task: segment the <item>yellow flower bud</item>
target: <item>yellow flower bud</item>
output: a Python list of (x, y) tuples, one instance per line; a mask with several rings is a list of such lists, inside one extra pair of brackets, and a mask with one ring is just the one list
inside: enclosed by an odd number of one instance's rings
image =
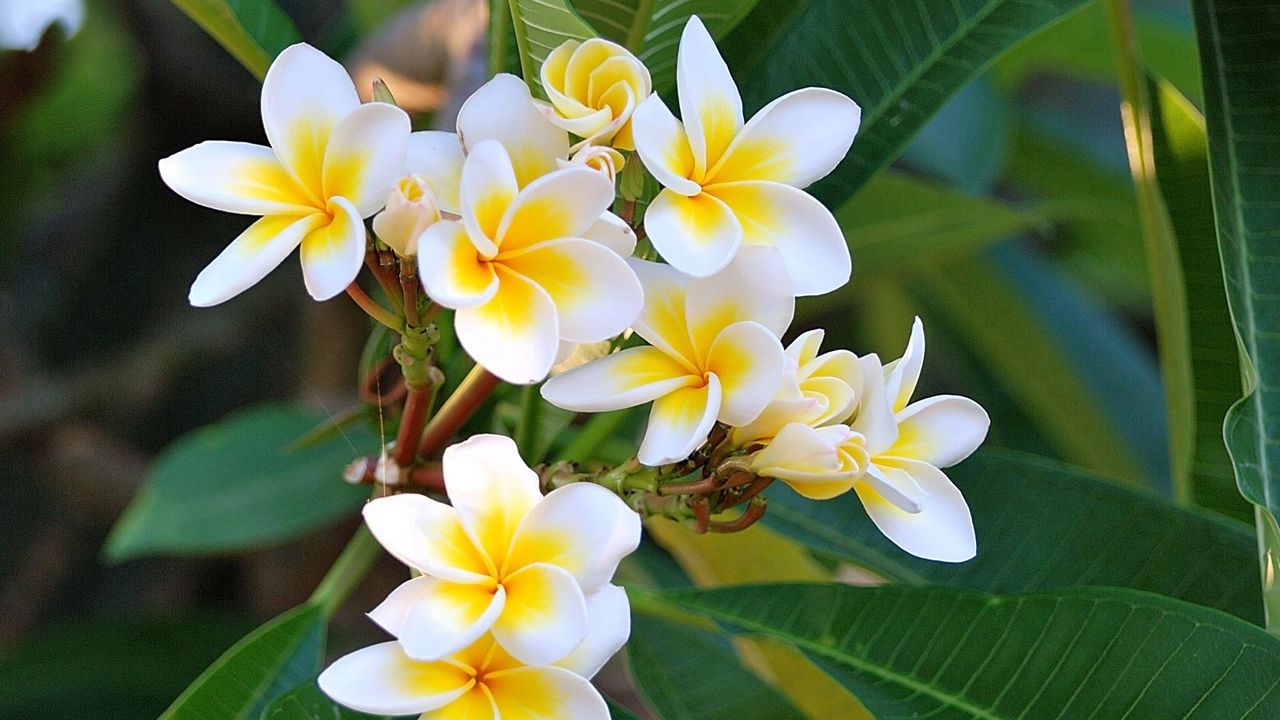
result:
[(440, 220), (440, 214), (435, 197), (425, 179), (415, 174), (402, 177), (390, 193), (385, 207), (373, 220), (373, 229), (380, 240), (390, 247), (402, 258), (414, 257), (417, 253), (418, 238), (431, 225)]
[(785, 427), (765, 447), (751, 455), (749, 460), (752, 470), (761, 476), (777, 478), (790, 486), (801, 495), (811, 499), (829, 499), (850, 490), (865, 472), (870, 462), (865, 437), (844, 425), (834, 425), (815, 429), (801, 423), (791, 423)]
[(623, 168), (625, 161), (621, 153), (614, 148), (594, 145), (584, 145), (568, 160), (558, 160), (559, 167), (585, 166), (601, 173), (613, 184), (619, 171)]
[(548, 114), (553, 123), (582, 138), (586, 144), (610, 145), (621, 150), (635, 150), (630, 120), (634, 109), (652, 93), (651, 76), (643, 64), (626, 49), (610, 41), (594, 38), (583, 42), (567, 41), (549, 54), (541, 69), (541, 81), (551, 102)]

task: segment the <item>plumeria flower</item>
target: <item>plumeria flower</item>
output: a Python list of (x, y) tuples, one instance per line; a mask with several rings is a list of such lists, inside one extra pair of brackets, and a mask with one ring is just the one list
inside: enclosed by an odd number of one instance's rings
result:
[(614, 186), (599, 172), (580, 166), (553, 171), (521, 187), (508, 149), (494, 139), (477, 144), (466, 157), (461, 179), (461, 222), (443, 221), (430, 226), (419, 240), (419, 275), (429, 296), (440, 305), (456, 309), (456, 331), (461, 345), (479, 363), (509, 383), (535, 383), (545, 378), (556, 360), (562, 342), (598, 342), (621, 333), (641, 311), (644, 295), (635, 274), (617, 252), (584, 236), (613, 202)]
[(693, 280), (669, 266), (637, 260), (631, 261), (645, 289), (644, 310), (632, 328), (652, 346), (630, 348), (555, 376), (542, 387), (543, 397), (558, 407), (581, 412), (596, 412), (628, 408), (654, 400), (646, 433), (637, 456), (642, 463), (652, 466), (684, 460), (704, 441), (716, 421), (739, 426), (753, 421), (767, 405), (782, 380), (786, 361), (778, 338), (789, 326), (795, 306), (789, 285), (779, 272), (777, 251), (767, 248), (748, 248), (718, 275)]
[(941, 395), (910, 403), (920, 374), (925, 348), (922, 322), (917, 317), (903, 357), (883, 367), (875, 354), (860, 358), (864, 372), (864, 394), (851, 427), (864, 437), (869, 459), (868, 468), (854, 488), (873, 522), (887, 537), (909, 553), (927, 559), (954, 562), (968, 560), (976, 553), (976, 541), (970, 513), (962, 494), (939, 468), (949, 467), (968, 457), (984, 441), (990, 422), (987, 413), (975, 401), (959, 396)]
[(652, 93), (652, 83), (648, 69), (633, 55), (620, 45), (600, 38), (593, 38), (582, 42), (570, 40), (563, 43), (548, 55), (540, 70), (541, 83), (551, 102), (542, 106), (553, 123), (584, 140), (579, 145), (607, 145), (624, 150), (635, 149), (631, 120), (636, 107)]
[(433, 192), (426, 178), (418, 174), (411, 174), (401, 178), (388, 195), (385, 208), (374, 217), (373, 229), (378, 238), (392, 249), (400, 258), (411, 258), (416, 256), (419, 237), (428, 227), (441, 219), (440, 211)]
[(404, 111), (386, 103), (361, 104), (351, 80), (342, 66), (308, 45), (298, 44), (285, 49), (270, 66), (262, 88), (262, 113), (269, 147), (237, 142), (207, 141), (160, 161), (159, 168), (163, 180), (183, 197), (210, 208), (260, 217), (199, 274), (189, 294), (192, 305), (209, 306), (224, 302), (257, 283), (299, 246), (306, 288), (316, 300), (326, 300), (342, 292), (357, 276), (366, 250), (365, 219), (381, 208), (402, 169), (410, 134), (410, 122)]
[(423, 575), (405, 582), (369, 615), (398, 639), (406, 655), (417, 660), (439, 660), (457, 653), (490, 632), (501, 647), (523, 663), (534, 665), (556, 662), (569, 655), (587, 634), (589, 597), (607, 587), (620, 559), (639, 546), (640, 518), (616, 496), (599, 486), (583, 483), (566, 486), (541, 497), (537, 475), (524, 464), (510, 438), (481, 434), (447, 449), (443, 457), (445, 485), (452, 507), (415, 493), (375, 499), (363, 508), (367, 526), (388, 552)]
[(609, 719), (608, 708), (589, 680), (625, 642), (629, 634), (630, 613), (625, 592), (614, 586), (605, 586), (588, 600), (590, 620), (587, 636), (568, 658), (549, 666), (529, 666), (511, 655), (488, 634), (461, 650), (437, 661), (423, 661), (409, 656), (399, 642), (387, 642), (362, 649), (334, 661), (317, 679), (322, 690), (338, 703), (362, 712), (383, 715), (421, 714), (424, 719), (510, 720), (548, 718)]
[(853, 489), (868, 467), (870, 460), (865, 437), (846, 425), (839, 424), (816, 427), (797, 422), (787, 424), (758, 451), (750, 455), (750, 467), (756, 475), (780, 479), (803, 497), (816, 500), (830, 499)]
[(862, 369), (857, 357), (850, 351), (841, 349), (818, 354), (825, 332), (819, 328), (799, 335), (786, 349), (788, 371), (780, 388), (771, 402), (755, 421), (732, 430), (733, 443), (740, 446), (773, 438), (788, 424), (799, 423), (812, 428), (819, 428), (843, 422), (854, 413), (862, 388)]
[(848, 151), (859, 125), (860, 110), (854, 102), (838, 92), (820, 88), (798, 89), (770, 103), (744, 124), (741, 100), (734, 81), (707, 30), (695, 15), (684, 28), (677, 57), (678, 98), (683, 122), (675, 118), (658, 95), (652, 95), (637, 108), (633, 120), (636, 148), (645, 166), (664, 187), (646, 211), (645, 230), (662, 257), (681, 271), (700, 277), (713, 274), (730, 262), (742, 245), (770, 245), (779, 249), (796, 295), (815, 295), (832, 291), (848, 281), (852, 267), (849, 252), (834, 217), (821, 203), (800, 189), (829, 174)]
[(85, 9), (82, 0), (0, 0), (0, 50), (15, 50), (34, 51), (39, 45), (47, 29), (54, 24), (60, 24), (68, 39), (76, 34), (83, 22)]
[(558, 161), (560, 167), (571, 167), (575, 165), (580, 165), (593, 169), (602, 174), (612, 183), (626, 163), (623, 157), (616, 149), (610, 147), (593, 145), (584, 145), (568, 160), (562, 160)]

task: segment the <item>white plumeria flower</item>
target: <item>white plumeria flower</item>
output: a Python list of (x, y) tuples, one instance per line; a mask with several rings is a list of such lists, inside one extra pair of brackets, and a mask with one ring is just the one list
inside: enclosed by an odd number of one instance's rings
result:
[(341, 65), (305, 43), (286, 48), (271, 65), (264, 80), (261, 105), (269, 147), (237, 142), (204, 142), (160, 161), (159, 168), (163, 180), (180, 195), (203, 206), (234, 213), (262, 216), (198, 275), (188, 298), (195, 307), (222, 303), (257, 283), (299, 246), (306, 288), (316, 300), (326, 300), (342, 292), (357, 277), (367, 247), (364, 220), (382, 207), (402, 167), (410, 134), (409, 118), (400, 108), (384, 103), (361, 104), (352, 81)]
[(319, 676), (319, 686), (332, 700), (358, 711), (381, 715), (421, 714), (423, 720), (536, 720), (550, 718), (572, 718), (576, 720), (609, 720), (607, 705), (588, 680), (624, 644), (629, 634), (630, 613), (625, 591), (611, 584), (594, 593), (588, 601), (590, 624), (587, 636), (568, 658), (550, 666), (530, 666), (509, 655), (490, 634), (441, 660), (427, 661), (411, 658), (397, 641), (370, 646), (338, 659)]
[(750, 467), (757, 475), (781, 480), (802, 496), (816, 500), (830, 499), (851, 490), (869, 466), (869, 454), (865, 438), (848, 426), (839, 424), (815, 428), (803, 423), (791, 423), (784, 426), (765, 446), (750, 457)]
[(542, 175), (520, 189), (508, 149), (493, 139), (477, 144), (466, 157), (461, 181), (461, 222), (443, 221), (430, 226), (419, 240), (419, 275), (429, 296), (440, 305), (456, 309), (456, 330), (460, 343), (476, 361), (508, 383), (533, 383), (545, 378), (556, 360), (561, 342), (599, 342), (623, 332), (640, 312), (644, 295), (635, 274), (616, 251), (584, 236), (614, 201), (613, 185), (601, 174), (583, 166), (568, 168)]
[(987, 412), (972, 399), (951, 395), (937, 396), (910, 403), (923, 364), (924, 338), (922, 322), (916, 318), (910, 340), (902, 358), (882, 367), (876, 354), (860, 358), (864, 371), (864, 394), (851, 428), (863, 436), (870, 456), (869, 467), (853, 487), (874, 523), (888, 538), (913, 555), (932, 560), (959, 562), (972, 558), (976, 551), (976, 541), (970, 513), (962, 494), (939, 468), (949, 467), (968, 457), (984, 441), (990, 422)]
[(429, 183), (423, 175), (412, 174), (401, 178), (389, 193), (385, 208), (374, 217), (373, 229), (378, 238), (392, 249), (400, 258), (411, 258), (416, 256), (419, 237), (428, 227), (441, 219), (440, 211)]
[(646, 211), (644, 228), (662, 257), (682, 271), (697, 276), (709, 276), (725, 266), (744, 244), (777, 246), (797, 295), (815, 295), (832, 291), (848, 281), (852, 264), (843, 236), (831, 212), (801, 189), (828, 174), (846, 154), (859, 127), (860, 109), (850, 98), (826, 88), (798, 89), (770, 103), (744, 124), (741, 99), (734, 81), (708, 32), (696, 16), (691, 16), (682, 34), (677, 61), (678, 98), (683, 122), (675, 118), (658, 95), (653, 95), (638, 107), (632, 120), (637, 151), (649, 171), (664, 187)]
[(600, 38), (593, 38), (582, 42), (574, 40), (566, 41), (549, 54), (540, 69), (541, 82), (551, 102), (542, 106), (553, 123), (583, 139), (581, 145), (607, 145), (624, 150), (635, 149), (631, 121), (635, 108), (653, 92), (649, 70), (629, 51), (616, 43)]
[(620, 559), (636, 549), (640, 539), (640, 518), (616, 496), (599, 486), (585, 483), (570, 485), (541, 497), (537, 475), (524, 464), (510, 438), (481, 434), (447, 449), (443, 457), (445, 486), (453, 507), (420, 495), (402, 494), (373, 500), (364, 507), (364, 518), (372, 533), (389, 553), (423, 575), (405, 582), (369, 615), (397, 638), (408, 656), (421, 660), (437, 660), (455, 654), (489, 632), (506, 651), (526, 664), (548, 664), (565, 658), (587, 635), (589, 597), (608, 585)]
[(732, 431), (733, 442), (740, 446), (773, 438), (788, 424), (799, 423), (815, 429), (843, 422), (854, 413), (862, 388), (862, 369), (857, 357), (850, 351), (841, 349), (818, 354), (825, 332), (819, 328), (799, 335), (786, 349), (789, 371), (775, 397), (755, 421)]
[[(460, 189), (465, 155), (487, 140), (496, 140), (506, 148), (514, 170), (517, 186), (522, 189), (538, 178), (567, 165), (578, 164), (600, 170), (602, 161), (591, 153), (578, 152), (571, 161), (569, 154), (569, 140), (566, 131), (557, 127), (537, 108), (526, 84), (515, 75), (497, 74), (466, 100), (459, 112), (456, 133), (433, 131), (413, 133), (404, 172), (422, 176), (433, 190), (440, 208), (447, 217), (461, 215)], [(581, 235), (604, 245), (623, 257), (631, 256), (636, 243), (635, 233), (619, 217), (607, 211)]]
[(558, 161), (559, 167), (571, 167), (575, 165), (581, 165), (595, 170), (605, 176), (611, 183), (615, 181), (618, 173), (625, 166), (625, 161), (621, 153), (610, 147), (594, 145), (585, 145), (575, 152), (571, 159)]
[(685, 459), (702, 443), (717, 420), (733, 426), (751, 423), (767, 405), (784, 377), (785, 357), (778, 339), (793, 319), (794, 300), (784, 274), (779, 273), (777, 252), (769, 248), (747, 248), (727, 268), (709, 278), (691, 279), (669, 266), (637, 260), (631, 261), (645, 289), (644, 310), (632, 328), (652, 346), (630, 348), (552, 378), (542, 388), (543, 397), (558, 407), (581, 412), (610, 411), (655, 401), (637, 458), (652, 467)]
[(82, 0), (0, 0), (0, 50), (13, 50), (34, 51), (39, 45), (47, 29), (54, 24), (60, 24), (68, 39), (76, 34), (83, 23), (85, 10)]

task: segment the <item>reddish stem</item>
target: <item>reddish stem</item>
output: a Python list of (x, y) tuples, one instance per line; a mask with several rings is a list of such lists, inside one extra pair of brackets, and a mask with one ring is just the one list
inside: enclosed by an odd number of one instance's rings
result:
[(418, 447), (418, 454), (424, 457), (430, 457), (441, 450), (450, 437), (469, 420), (498, 385), (500, 379), (477, 364), (454, 393), (445, 402), (437, 413), (426, 426)]
[(395, 443), (394, 461), (399, 468), (410, 468), (416, 457), (419, 439), (422, 435), (433, 393), (429, 384), (426, 388), (409, 389), (406, 400), (400, 426)]

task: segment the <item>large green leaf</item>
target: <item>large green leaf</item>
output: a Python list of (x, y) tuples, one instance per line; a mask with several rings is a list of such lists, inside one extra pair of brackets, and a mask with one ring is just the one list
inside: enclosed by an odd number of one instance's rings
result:
[(1151, 79), (1148, 89), (1151, 105), (1152, 148), (1159, 188), (1176, 238), (1187, 307), (1188, 326), (1189, 356), (1193, 373), (1195, 434), (1191, 465), (1193, 500), (1200, 505), (1247, 520), (1253, 513), (1238, 493), (1222, 433), (1224, 417), (1240, 393), (1239, 359), (1226, 296), (1214, 222), (1203, 116), (1168, 81)]
[(300, 40), (300, 35), (289, 17), (271, 0), (172, 0), (175, 5), (190, 17), (259, 79), (263, 78), (272, 60), (284, 49)]
[(278, 697), (314, 677), (322, 663), (325, 631), (325, 617), (318, 605), (306, 604), (279, 616), (243, 638), (216, 661), (177, 698), (159, 720), (256, 720), (266, 707)]
[(1000, 593), (1084, 585), (1128, 587), (1162, 594), (1226, 611), (1253, 622), (1261, 623), (1260, 584), (1253, 570), (1255, 541), (1249, 527), (1202, 512), (1180, 508), (1157, 496), (1127, 490), (1106, 479), (1048, 459), (1002, 450), (985, 450), (946, 472), (963, 492), (970, 507), (978, 540), (978, 554), (973, 560), (958, 564), (936, 563), (912, 557), (888, 541), (871, 522), (852, 493), (820, 504), (804, 499), (784, 487), (771, 491), (764, 523), (826, 557), (863, 566), (895, 582), (917, 585), (933, 584)]
[(1276, 133), (1280, 125), (1280, 55), (1276, 51), (1275, 37), (1280, 36), (1280, 3), (1222, 3), (1217, 0), (1195, 0), (1194, 7), (1203, 65), (1213, 199), (1228, 300), (1240, 343), (1247, 356), (1246, 397), (1230, 409), (1226, 424), (1226, 438), (1241, 490), (1250, 501), (1268, 508), (1274, 514), (1280, 511), (1280, 405), (1280, 283), (1280, 136)]
[(48, 720), (82, 720), (86, 718), (155, 718), (181, 690), (228, 646), (253, 627), (243, 619), (220, 614), (203, 614), (174, 617), (82, 619), (69, 617), (64, 613), (57, 622), (42, 630), (38, 636), (0, 654), (0, 717)]
[(324, 694), (314, 682), (308, 682), (282, 695), (265, 708), (261, 716), (261, 720), (372, 720), (377, 717), (349, 709), (335, 703)]
[(738, 720), (744, 717), (757, 717), (781, 720), (805, 718), (783, 696), (740, 664), (728, 640), (708, 630), (647, 614), (636, 614), (632, 620), (632, 634), (627, 645), (630, 667), (639, 689), (650, 705), (663, 720)]
[(722, 38), (750, 13), (759, 0), (574, 0), (573, 4), (581, 15), (604, 37), (620, 44), (634, 52), (650, 71), (656, 91), (663, 92), (674, 85), (677, 50), (684, 26), (691, 15), (698, 15), (714, 38)]
[(287, 540), (353, 513), (367, 497), (368, 490), (342, 481), (343, 467), (356, 457), (377, 452), (378, 437), (364, 425), (352, 426), (335, 439), (296, 450), (292, 447), (297, 439), (328, 420), (325, 413), (289, 406), (270, 406), (238, 413), (217, 424), (186, 435), (164, 451), (152, 465), (142, 489), (109, 536), (105, 552), (113, 561), (154, 553), (185, 554), (228, 552)]
[(812, 190), (831, 207), (838, 207), (901, 149), (948, 97), (1005, 51), (1085, 4), (1086, 0), (926, 0), (908, 4), (895, 0), (868, 0), (854, 4), (845, 0), (814, 0), (770, 49), (743, 90), (747, 106), (756, 108), (792, 89), (812, 85), (830, 87), (849, 94), (862, 108), (862, 126), (848, 156), (835, 171)]
[(934, 717), (951, 718), (1105, 718), (1262, 719), (1280, 716), (1280, 640), (1257, 627), (1217, 611), (1147, 593), (1101, 588), (1004, 596), (944, 588), (878, 587), (800, 584), (747, 586), (701, 591), (680, 591), (663, 597), (681, 608), (700, 613), (748, 633), (758, 633), (791, 641), (856, 694), (878, 718)]

